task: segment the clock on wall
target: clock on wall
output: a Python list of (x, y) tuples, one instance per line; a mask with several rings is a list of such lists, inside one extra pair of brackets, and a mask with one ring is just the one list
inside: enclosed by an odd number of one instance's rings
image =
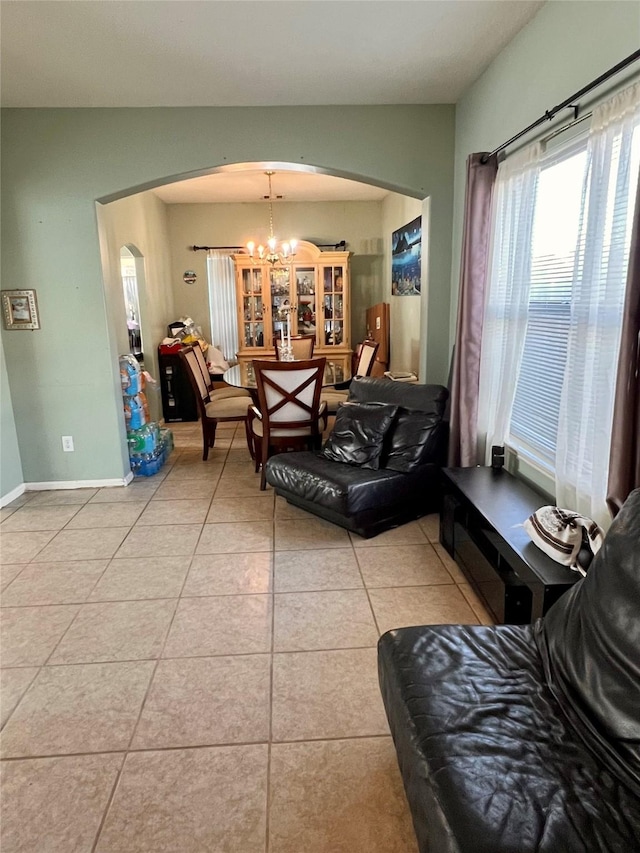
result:
[(186, 270), (183, 275), (183, 280), (187, 285), (192, 285), (196, 282), (197, 276), (195, 271), (191, 270)]

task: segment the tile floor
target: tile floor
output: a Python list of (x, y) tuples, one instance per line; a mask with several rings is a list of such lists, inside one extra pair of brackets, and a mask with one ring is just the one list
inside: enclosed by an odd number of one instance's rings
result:
[(201, 461), (199, 424), (173, 425), (176, 449), (159, 475), (134, 481), (129, 487), (27, 493), (2, 511), (1, 724), (3, 853), (324, 853), (415, 853), (416, 845), (377, 683), (375, 646), (381, 631), (406, 624), (491, 621), (437, 541), (437, 516), (429, 517), (365, 541), (259, 490), (240, 427), (222, 426), (208, 462)]

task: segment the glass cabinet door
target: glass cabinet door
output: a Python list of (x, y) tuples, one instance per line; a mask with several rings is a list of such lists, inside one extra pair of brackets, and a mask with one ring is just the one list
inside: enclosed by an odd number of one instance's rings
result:
[(262, 292), (262, 270), (258, 268), (250, 268), (241, 270), (242, 282), (243, 341), (243, 347), (264, 347), (264, 308)]
[(295, 296), (297, 323), (297, 334), (316, 336), (317, 328), (317, 323), (316, 267), (295, 267)]
[(323, 291), (324, 327), (321, 337), (320, 344), (326, 346), (337, 346), (342, 344), (344, 339), (344, 302), (345, 296), (343, 288), (344, 280), (344, 268), (340, 266), (328, 266), (323, 269)]
[[(286, 336), (287, 330), (286, 313), (281, 310), (284, 304), (291, 305), (291, 285), (290, 268), (274, 267), (270, 271), (270, 290), (272, 321), (272, 340), (275, 346), (275, 339), (280, 339), (281, 335)], [(290, 315), (291, 319), (291, 334), (295, 334), (293, 325), (294, 319), (294, 315)]]

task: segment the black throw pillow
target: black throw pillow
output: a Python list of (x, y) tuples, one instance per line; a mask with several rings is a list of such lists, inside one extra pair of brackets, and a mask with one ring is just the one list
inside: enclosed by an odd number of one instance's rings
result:
[(380, 466), (384, 448), (384, 440), (396, 417), (398, 406), (380, 403), (345, 403), (338, 406), (334, 427), (327, 440), (321, 453), (327, 459), (345, 464), (377, 470)]
[(409, 472), (422, 464), (431, 461), (437, 441), (441, 417), (437, 414), (424, 412), (400, 407), (395, 425), (387, 437), (387, 452), (384, 467), (401, 472)]

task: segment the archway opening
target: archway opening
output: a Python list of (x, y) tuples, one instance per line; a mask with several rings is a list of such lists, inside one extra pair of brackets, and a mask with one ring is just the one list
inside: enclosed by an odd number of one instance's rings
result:
[[(107, 214), (107, 249), (115, 264), (114, 249), (119, 253), (121, 245), (140, 248), (146, 273), (145, 287), (137, 280), (141, 308), (142, 348), (149, 371), (158, 378), (157, 346), (166, 335), (167, 325), (185, 316), (193, 318), (202, 328), (206, 338), (211, 342), (210, 315), (210, 296), (207, 285), (207, 252), (193, 252), (193, 245), (245, 246), (248, 239), (261, 236), (259, 231), (268, 221), (262, 186), (252, 201), (200, 198), (196, 201), (162, 203), (165, 190), (179, 188), (196, 179), (221, 176), (242, 183), (251, 171), (263, 177), (266, 168), (301, 179), (319, 176), (348, 181), (381, 190), (375, 227), (371, 225), (371, 210), (366, 201), (348, 202), (342, 200), (322, 201), (285, 198), (274, 202), (276, 232), (318, 243), (334, 243), (345, 238), (352, 253), (352, 347), (367, 336), (366, 308), (381, 301), (391, 303), (392, 342), (390, 368), (415, 372), (425, 379), (428, 282), (427, 267), (429, 226), (428, 201), (407, 190), (337, 169), (328, 169), (294, 163), (265, 161), (218, 165), (205, 170), (169, 176), (147, 184), (132, 187), (99, 199), (99, 221)], [(421, 293), (413, 296), (392, 296), (391, 279), (391, 245), (393, 232), (418, 216), (423, 216), (423, 264)], [(344, 226), (347, 208), (353, 211), (348, 234)], [(122, 286), (117, 300), (122, 304)]]

